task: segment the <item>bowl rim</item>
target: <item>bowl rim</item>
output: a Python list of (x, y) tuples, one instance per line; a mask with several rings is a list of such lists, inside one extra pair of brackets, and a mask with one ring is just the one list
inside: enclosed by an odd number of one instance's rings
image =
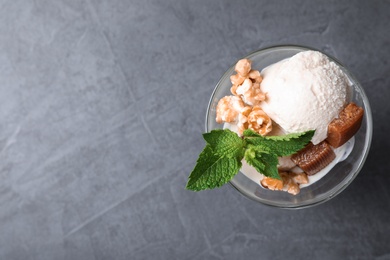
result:
[[(373, 131), (373, 121), (370, 103), (366, 94), (363, 88), (352, 72), (347, 69), (338, 59), (323, 51), (309, 46), (293, 44), (283, 44), (279, 45), (271, 45), (251, 52), (237, 60), (252, 57), (259, 53), (271, 50), (284, 49), (288, 48), (290, 49), (295, 48), (304, 51), (311, 50), (320, 52), (325, 55), (337, 64), (344, 69), (357, 88), (364, 104), (366, 121), (366, 136), (363, 150), (365, 151), (355, 171), (345, 182), (339, 183), (343, 185), (330, 193), (325, 198), (321, 198), (308, 203), (301, 203), (288, 205), (277, 203), (270, 203), (264, 200), (257, 200), (244, 193), (231, 182), (233, 181), (229, 181), (230, 186), (240, 194), (246, 198), (259, 204), (284, 209), (300, 209), (307, 208), (321, 204), (330, 200), (339, 194), (349, 186), (359, 173), (363, 167), (369, 153), (371, 146)], [(212, 131), (208, 129), (209, 114), (213, 101), (215, 95), (221, 84), (227, 76), (228, 72), (232, 70), (235, 66), (233, 63), (223, 74), (215, 86), (210, 98), (206, 111), (205, 132)]]

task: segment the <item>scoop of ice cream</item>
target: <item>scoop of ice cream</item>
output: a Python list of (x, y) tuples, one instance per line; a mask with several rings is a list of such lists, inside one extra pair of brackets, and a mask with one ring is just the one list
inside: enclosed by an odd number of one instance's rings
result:
[(313, 144), (318, 144), (327, 137), (327, 128), (329, 123), (336, 117), (346, 104), (349, 81), (338, 65), (331, 61), (322, 53), (315, 51), (305, 51), (295, 55), (288, 59), (283, 60), (264, 69), (261, 73), (263, 80), (261, 84), (261, 89), (267, 96), (266, 100), (261, 103), (261, 107), (267, 114), (274, 121), (288, 133), (301, 132), (309, 130), (316, 130), (315, 134), (312, 139)]

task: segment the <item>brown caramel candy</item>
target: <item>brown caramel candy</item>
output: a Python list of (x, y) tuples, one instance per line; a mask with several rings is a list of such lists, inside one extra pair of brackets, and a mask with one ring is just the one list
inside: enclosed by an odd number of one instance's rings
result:
[(326, 141), (324, 141), (316, 145), (310, 143), (304, 148), (297, 153), (291, 156), (292, 161), (296, 164), (309, 175), (314, 175), (328, 165), (332, 161), (334, 160), (336, 156), (333, 150)]
[(346, 143), (352, 136), (356, 134), (360, 127), (362, 122), (364, 111), (361, 107), (358, 106), (354, 103), (350, 103), (340, 112), (339, 117), (334, 119), (328, 126), (328, 133), (327, 142), (332, 146), (336, 148)]

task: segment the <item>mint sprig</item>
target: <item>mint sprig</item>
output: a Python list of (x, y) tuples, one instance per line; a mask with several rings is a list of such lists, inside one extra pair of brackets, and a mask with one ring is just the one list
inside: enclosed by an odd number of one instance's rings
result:
[(239, 137), (236, 133), (231, 131), (227, 129), (223, 130), (221, 129), (211, 131), (210, 133), (203, 133), (203, 137), (207, 143), (211, 146), (212, 149), (217, 155), (224, 156), (231, 158), (233, 157), (242, 158), (244, 154), (245, 142), (242, 138)]
[(244, 136), (246, 137), (246, 141), (250, 144), (257, 146), (265, 146), (269, 148), (272, 152), (274, 154), (280, 157), (283, 156), (287, 156), (293, 154), (302, 149), (308, 144), (313, 136), (315, 131), (311, 130), (304, 132), (298, 133), (294, 133), (281, 136), (262, 136), (250, 129), (244, 130)]
[(242, 139), (235, 133), (228, 129), (218, 129), (202, 135), (206, 142), (206, 146), (200, 154), (196, 164), (188, 179), (186, 189), (197, 191), (216, 188), (225, 184), (231, 180), (238, 172), (242, 165), (241, 161), (245, 159), (247, 163), (255, 168), (258, 172), (263, 174), (268, 177), (281, 179), (277, 169), (278, 157), (291, 155), (305, 147), (310, 141), (316, 131), (312, 130), (306, 132), (290, 134), (282, 136), (262, 136), (249, 129), (244, 131)]
[(242, 165), (241, 161), (243, 158), (245, 150), (245, 142), (235, 133), (229, 130), (214, 130), (209, 133), (203, 134), (203, 137), (206, 141), (206, 146), (200, 154), (194, 169), (190, 175), (186, 188), (192, 190), (197, 191), (219, 187), (231, 180), (238, 172)]

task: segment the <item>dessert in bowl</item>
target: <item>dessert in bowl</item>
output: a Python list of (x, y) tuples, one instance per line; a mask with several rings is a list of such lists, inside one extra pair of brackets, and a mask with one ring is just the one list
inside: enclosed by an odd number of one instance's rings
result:
[[(233, 66), (227, 70), (218, 83), (211, 97), (206, 117), (206, 133), (218, 129), (229, 129), (243, 139), (243, 145), (247, 148), (240, 158), (246, 158), (239, 165), (239, 171), (229, 182), (234, 188), (247, 197), (260, 203), (283, 208), (299, 208), (311, 206), (328, 200), (338, 194), (348, 186), (360, 171), (368, 154), (372, 133), (372, 118), (369, 103), (362, 87), (346, 68), (334, 58), (317, 50), (300, 46), (275, 46), (254, 52), (241, 59)], [(288, 154), (279, 153), (271, 151), (274, 146), (268, 146), (258, 153), (259, 149), (252, 149), (254, 143), (263, 148), (262, 142), (252, 142), (252, 137), (268, 142), (284, 140), (288, 148), (290, 140), (299, 140), (303, 142)], [(277, 154), (277, 172), (264, 170), (268, 158), (273, 161), (269, 154)]]

